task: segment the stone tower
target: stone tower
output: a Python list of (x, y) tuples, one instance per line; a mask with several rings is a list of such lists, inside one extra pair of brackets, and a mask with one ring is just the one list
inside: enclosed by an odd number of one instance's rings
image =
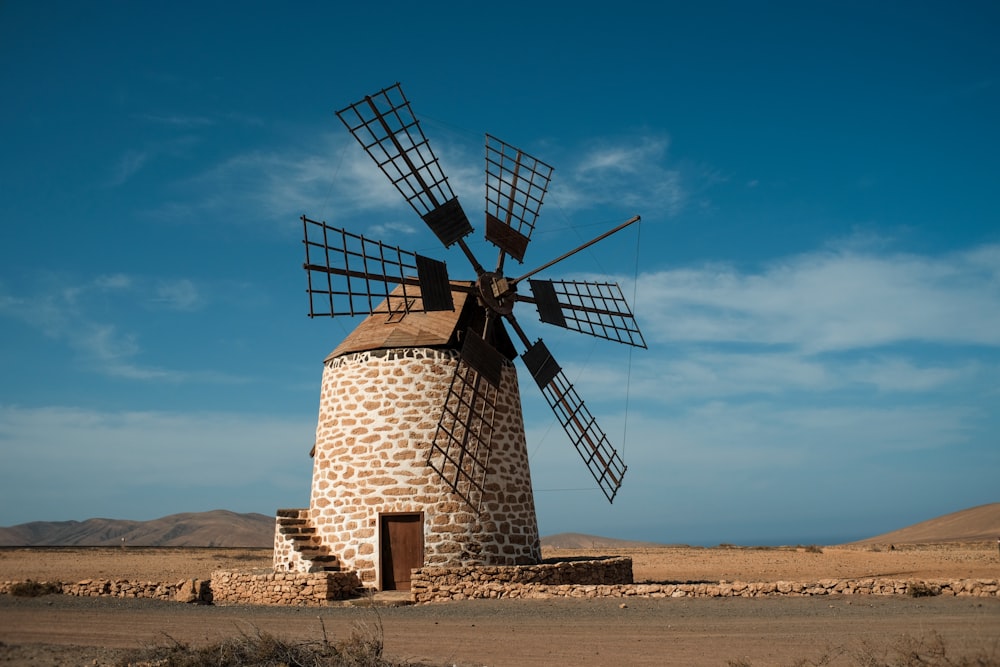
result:
[(310, 571), (326, 568), (356, 571), (364, 584), (381, 590), (409, 588), (410, 570), (427, 565), (508, 565), (537, 563), (541, 557), (516, 371), (511, 361), (513, 348), (505, 336), (493, 342), (509, 356), (502, 370), (489, 462), (478, 509), (465, 502), (428, 463), (435, 432), (458, 361), (458, 337), (482, 309), (464, 307), (476, 297), (455, 292), (455, 311), (410, 313), (400, 317), (383, 312), (370, 315), (325, 360), (315, 444), (310, 506), (307, 510), (279, 510), (275, 550), (275, 570)]

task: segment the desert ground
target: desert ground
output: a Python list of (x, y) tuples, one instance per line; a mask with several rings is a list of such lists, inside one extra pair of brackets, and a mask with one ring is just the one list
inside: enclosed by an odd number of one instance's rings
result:
[[(204, 645), (238, 633), (266, 632), (293, 639), (343, 638), (356, 631), (381, 633), (387, 656), (432, 665), (727, 665), (858, 664), (857, 653), (891, 654), (908, 641), (943, 642), (950, 656), (985, 653), (1000, 663), (1000, 598), (842, 596), (706, 599), (486, 600), (399, 607), (341, 606), (294, 608), (204, 606), (165, 602), (51, 595), (34, 598), (0, 597), (0, 663), (40, 665), (113, 664), (124, 651), (173, 641)], [(959, 544), (854, 546), (807, 548), (655, 547), (545, 550), (546, 557), (631, 555), (636, 582), (801, 581), (869, 577), (928, 579), (1000, 579), (1000, 559), (995, 541)], [(270, 549), (90, 548), (0, 548), (0, 580), (73, 581), (90, 578), (165, 581), (209, 577), (215, 569), (253, 569), (270, 566)]]

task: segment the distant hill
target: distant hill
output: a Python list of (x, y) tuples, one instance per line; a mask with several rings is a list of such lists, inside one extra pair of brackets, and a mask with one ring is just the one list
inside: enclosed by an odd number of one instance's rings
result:
[(542, 538), (540, 540), (543, 547), (562, 549), (596, 549), (619, 548), (655, 547), (660, 547), (666, 545), (649, 542), (641, 542), (602, 537), (577, 533), (562, 533)]
[[(1000, 539), (1000, 503), (992, 503), (956, 512), (915, 524), (892, 532), (858, 541), (850, 544), (923, 544), (957, 542), (975, 542)], [(561, 549), (594, 549), (669, 546), (664, 544), (629, 541), (576, 533), (561, 533), (540, 539), (543, 547)]]
[(33, 522), (0, 529), (0, 546), (120, 546), (124, 537), (128, 546), (213, 547), (272, 547), (274, 539), (275, 518), (255, 513), (239, 514), (224, 509), (205, 512), (176, 514), (149, 521), (137, 521), (94, 518), (83, 521)]
[(892, 543), (909, 544), (955, 542), (975, 542), (987, 540), (996, 540), (1000, 535), (1000, 503), (992, 503), (963, 510), (918, 523), (905, 528), (855, 542), (852, 544), (881, 544)]
[[(239, 514), (224, 509), (205, 512), (176, 514), (149, 521), (136, 521), (94, 518), (83, 521), (35, 522), (0, 528), (0, 547), (33, 546), (120, 546), (123, 536), (128, 546), (211, 547), (246, 547), (271, 548), (274, 537), (274, 517), (253, 513)], [(993, 503), (956, 512), (853, 543), (858, 544), (971, 542), (997, 539), (1000, 535), (1000, 503)], [(576, 533), (562, 533), (541, 538), (542, 546), (561, 549), (599, 549), (667, 546), (659, 543), (623, 540)]]

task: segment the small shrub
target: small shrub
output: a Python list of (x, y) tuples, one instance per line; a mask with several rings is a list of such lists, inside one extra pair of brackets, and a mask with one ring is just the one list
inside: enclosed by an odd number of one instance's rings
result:
[(245, 634), (200, 648), (174, 641), (171, 645), (145, 649), (128, 655), (119, 663), (122, 667), (134, 665), (153, 665), (160, 667), (267, 667), (278, 665), (305, 667), (405, 667), (408, 663), (392, 662), (383, 656), (383, 643), (380, 626), (373, 630), (363, 627), (355, 630), (347, 640), (336, 642), (328, 641), (324, 627), (322, 641), (289, 641), (264, 632)]
[(912, 582), (907, 585), (906, 594), (911, 597), (930, 597), (940, 595), (940, 590), (938, 587), (932, 586), (923, 582)]
[(889, 649), (879, 650), (867, 644), (859, 651), (854, 654), (854, 658), (861, 667), (1000, 667), (1000, 659), (995, 650), (988, 652), (983, 650), (967, 655), (949, 655), (944, 638), (938, 632), (933, 631), (919, 638), (907, 635), (898, 638)]
[(49, 594), (56, 594), (61, 593), (61, 588), (60, 584), (52, 582), (37, 582), (30, 580), (14, 583), (9, 589), (9, 594), (18, 597), (37, 597)]
[(824, 550), (819, 546), (814, 544), (803, 547), (803, 551), (807, 553), (811, 553), (822, 554)]

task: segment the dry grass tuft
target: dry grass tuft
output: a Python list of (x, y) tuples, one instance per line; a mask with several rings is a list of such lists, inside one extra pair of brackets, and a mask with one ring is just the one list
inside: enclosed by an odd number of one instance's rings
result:
[(383, 656), (383, 631), (380, 619), (375, 626), (359, 624), (348, 639), (337, 642), (330, 641), (320, 618), (323, 638), (315, 641), (291, 641), (257, 630), (204, 647), (194, 647), (171, 639), (172, 644), (140, 650), (125, 657), (119, 664), (123, 667), (268, 667), (274, 666), (301, 667), (420, 667), (406, 662), (395, 662)]
[(913, 582), (907, 584), (906, 594), (911, 597), (930, 597), (940, 595), (941, 592), (940, 587), (927, 584), (923, 582)]
[(13, 596), (18, 597), (38, 597), (50, 594), (58, 594), (62, 592), (61, 585), (53, 582), (37, 582), (29, 579), (25, 581), (15, 583), (9, 588), (8, 593)]
[[(838, 648), (830, 650), (815, 659), (798, 659), (791, 663), (788, 667), (822, 667), (834, 664), (839, 658), (846, 657), (857, 667), (1000, 667), (1000, 655), (996, 644), (991, 651), (981, 650), (967, 655), (950, 655), (942, 636), (933, 631), (919, 639), (905, 634), (887, 647), (876, 646), (865, 641), (859, 649), (853, 650)], [(727, 667), (753, 667), (752, 662), (744, 659), (726, 661)]]

